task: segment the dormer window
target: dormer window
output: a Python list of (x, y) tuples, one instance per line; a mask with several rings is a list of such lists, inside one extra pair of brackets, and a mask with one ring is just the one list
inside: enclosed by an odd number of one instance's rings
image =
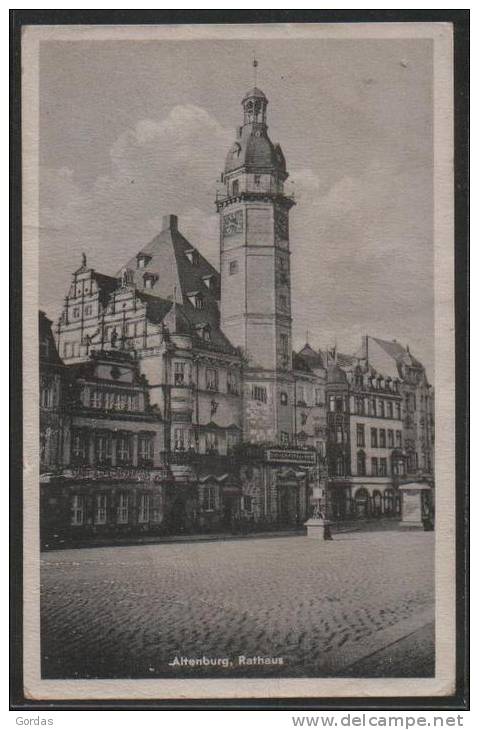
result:
[(191, 264), (196, 265), (198, 262), (198, 258), (197, 253), (195, 249), (190, 249), (184, 252), (188, 260)]
[(152, 257), (145, 254), (141, 253), (137, 255), (137, 268), (141, 269), (145, 268), (150, 261)]
[(206, 287), (210, 290), (214, 288), (214, 279), (213, 275), (203, 276), (203, 281)]
[(202, 310), (204, 307), (204, 299), (202, 295), (201, 294), (197, 294), (195, 298), (195, 308), (198, 310)]
[(143, 275), (144, 284), (144, 288), (147, 289), (152, 289), (158, 278), (157, 275), (148, 272)]

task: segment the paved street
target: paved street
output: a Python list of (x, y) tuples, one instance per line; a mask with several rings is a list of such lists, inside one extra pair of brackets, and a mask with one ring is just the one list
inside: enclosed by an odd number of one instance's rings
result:
[[(133, 677), (332, 676), (360, 676), (364, 665), (372, 675), (375, 653), (384, 665), (384, 676), (422, 676), (433, 673), (432, 638), (434, 533), (385, 531), (337, 534), (332, 542), (318, 542), (300, 536), (239, 541), (115, 547), (58, 551), (42, 554), (42, 634), (43, 676), (48, 677)], [(404, 639), (426, 630), (429, 640), (416, 642), (421, 655), (415, 663), (413, 639)], [(202, 665), (180, 666), (181, 657), (201, 660)], [(282, 664), (264, 664), (264, 657), (275, 658)], [(395, 647), (400, 647), (401, 660), (395, 661)], [(227, 666), (211, 666), (220, 657)]]

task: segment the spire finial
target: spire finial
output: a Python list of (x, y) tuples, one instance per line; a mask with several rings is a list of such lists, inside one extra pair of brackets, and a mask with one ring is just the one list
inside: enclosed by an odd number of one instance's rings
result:
[(252, 63), (254, 70), (254, 87), (258, 86), (257, 85), (257, 74), (258, 60), (256, 59), (256, 55), (254, 52), (253, 57), (253, 65)]
[(82, 266), (85, 267), (86, 267), (87, 263), (87, 259), (85, 251), (84, 253), (83, 251), (81, 260), (82, 262)]

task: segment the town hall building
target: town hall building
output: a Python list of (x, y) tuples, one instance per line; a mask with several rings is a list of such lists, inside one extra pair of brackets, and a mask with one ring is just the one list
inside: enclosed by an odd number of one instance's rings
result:
[[(404, 450), (408, 444), (416, 455), (420, 421), (406, 427), (405, 394), (418, 396), (407, 375), (417, 360), (392, 354), (396, 374), (381, 375), (369, 353), (360, 353), (346, 361), (306, 344), (298, 354), (292, 350), (290, 214), (296, 202), (284, 189), (288, 174), (283, 150), (269, 138), (267, 119), (268, 99), (255, 87), (242, 97), (242, 120), (227, 156), (215, 205), (220, 219), (220, 270), (216, 270), (181, 233), (181, 224), (174, 214), (164, 215), (162, 230), (149, 243), (132, 251), (128, 262), (119, 262), (115, 275), (98, 272), (85, 256), (73, 273), (58, 323), (53, 328), (43, 314), (40, 319), (41, 342), (48, 343), (49, 357), (41, 359), (41, 371), (55, 387), (55, 399), (41, 401), (41, 423), (55, 424), (57, 435), (42, 467), (42, 519), (50, 536), (62, 530), (69, 536), (122, 531), (185, 532), (303, 524), (316, 503), (339, 518), (401, 509), (393, 477), (402, 477), (419, 463)], [(427, 442), (420, 454), (426, 475), (432, 473), (431, 404), (424, 412), (428, 420)], [(384, 430), (387, 446), (377, 455), (369, 433), (375, 427), (381, 444)], [(364, 505), (355, 496), (356, 475), (367, 495)], [(432, 402), (431, 390), (420, 367), (424, 395)], [(386, 489), (392, 490), (392, 502), (387, 500)]]

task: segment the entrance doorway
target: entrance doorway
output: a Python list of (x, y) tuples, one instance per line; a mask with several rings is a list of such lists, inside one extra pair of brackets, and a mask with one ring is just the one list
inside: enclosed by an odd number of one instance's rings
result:
[(356, 493), (354, 497), (355, 503), (355, 509), (357, 517), (364, 518), (368, 516), (370, 512), (369, 496), (368, 491), (364, 488), (360, 488)]

